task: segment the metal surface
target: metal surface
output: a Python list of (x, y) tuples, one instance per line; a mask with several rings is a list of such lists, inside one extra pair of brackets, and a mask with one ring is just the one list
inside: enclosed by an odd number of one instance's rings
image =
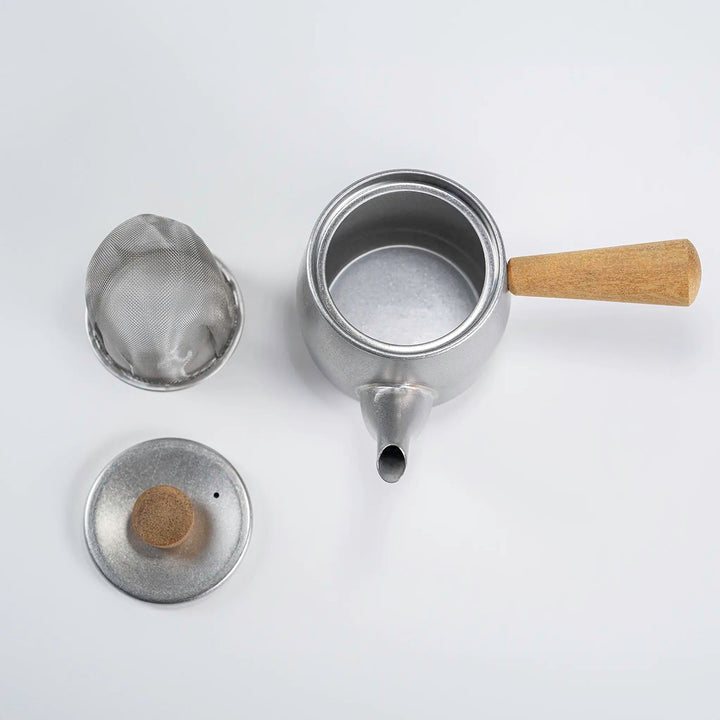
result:
[[(127, 594), (142, 600), (160, 603), (176, 603), (197, 598), (216, 587), (227, 578), (241, 560), (249, 541), (252, 523), (251, 507), (247, 491), (238, 473), (227, 460), (210, 448), (189, 440), (173, 438), (162, 438), (140, 443), (119, 454), (100, 474), (90, 492), (85, 509), (85, 535), (88, 548), (95, 563), (108, 580)], [(141, 540), (131, 527), (131, 513), (136, 499), (142, 492), (158, 484), (172, 485), (187, 495), (193, 504), (195, 519), (190, 535), (181, 545), (170, 549), (156, 548)]]
[[(463, 187), (446, 178), (421, 171), (401, 170), (379, 173), (359, 181), (338, 195), (325, 210), (313, 229), (299, 277), (297, 296), (302, 332), (315, 363), (338, 388), (355, 398), (360, 388), (374, 386), (379, 393), (383, 388), (412, 387), (429, 390), (438, 404), (464, 391), (480, 375), (481, 367), (502, 336), (509, 312), (505, 253), (501, 237), (493, 218), (479, 201)], [(393, 423), (392, 430), (373, 423), (376, 437), (399, 433), (409, 437), (416, 424), (413, 412), (408, 412), (400, 395), (396, 395), (396, 406), (381, 413)]]
[(434, 393), (426, 388), (407, 385), (392, 386), (368, 385), (357, 390), (362, 412), (367, 427), (377, 440), (377, 461), (376, 465), (379, 475), (387, 482), (397, 482), (405, 472), (410, 441), (423, 428), (434, 402)]
[(355, 259), (341, 270), (330, 286), (330, 294), (340, 313), (361, 332), (377, 340), (400, 345), (412, 345), (429, 342), (452, 331), (469, 316), (478, 300), (477, 290), (459, 268), (437, 253), (409, 245), (395, 245), (373, 250)]
[(155, 391), (177, 390), (196, 384), (219, 370), (232, 354), (241, 336), (244, 320), (242, 297), (236, 282), (227, 268), (212, 255), (202, 240), (189, 226), (173, 220), (153, 215), (142, 215), (127, 220), (112, 231), (95, 252), (88, 268), (86, 284), (86, 328), (94, 351), (105, 367), (117, 377), (134, 386)]

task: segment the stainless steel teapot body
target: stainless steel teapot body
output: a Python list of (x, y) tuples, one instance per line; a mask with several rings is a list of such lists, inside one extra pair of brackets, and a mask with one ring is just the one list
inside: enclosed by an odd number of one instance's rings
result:
[(410, 438), (421, 428), (433, 404), (449, 400), (471, 385), (505, 330), (510, 305), (505, 253), (498, 227), (484, 206), (467, 189), (440, 175), (412, 170), (398, 170), (376, 173), (348, 187), (328, 205), (313, 229), (298, 280), (297, 296), (302, 332), (313, 359), (327, 378), (345, 393), (360, 400), (365, 421), (378, 442), (378, 471), (385, 480), (395, 482), (404, 472)]

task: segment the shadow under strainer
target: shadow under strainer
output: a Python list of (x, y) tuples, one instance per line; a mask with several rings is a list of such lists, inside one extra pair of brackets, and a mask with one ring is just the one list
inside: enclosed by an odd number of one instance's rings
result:
[(417, 246), (395, 245), (377, 248), (358, 257), (341, 270), (330, 286), (330, 292), (335, 305), (348, 322), (364, 334), (380, 341), (398, 345), (414, 345), (432, 341), (445, 335), (460, 325), (472, 312), (478, 300), (478, 294), (466, 276), (452, 263), (435, 252)]

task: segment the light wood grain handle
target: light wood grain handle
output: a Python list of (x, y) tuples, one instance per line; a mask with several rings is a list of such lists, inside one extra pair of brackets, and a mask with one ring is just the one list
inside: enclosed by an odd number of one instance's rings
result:
[(512, 258), (508, 264), (508, 289), (515, 295), (527, 296), (582, 299), (681, 306), (689, 306), (696, 298), (701, 282), (701, 265), (697, 251), (690, 240), (678, 240), (560, 253)]

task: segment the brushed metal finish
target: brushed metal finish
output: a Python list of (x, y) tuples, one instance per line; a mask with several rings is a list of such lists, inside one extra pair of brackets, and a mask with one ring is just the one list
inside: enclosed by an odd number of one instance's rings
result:
[(377, 440), (377, 470), (382, 479), (389, 483), (397, 482), (405, 472), (410, 440), (421, 431), (433, 406), (435, 393), (426, 388), (407, 385), (392, 386), (368, 385), (358, 390), (362, 413), (367, 427)]
[[(330, 381), (351, 397), (358, 397), (358, 389), (370, 385), (385, 387), (409, 385), (431, 389), (436, 403), (447, 401), (470, 387), (503, 334), (509, 313), (505, 252), (499, 231), (489, 212), (469, 191), (451, 180), (435, 174), (411, 170), (393, 170), (363, 178), (339, 194), (322, 213), (312, 232), (298, 278), (297, 301), (303, 335), (313, 360)], [(429, 279), (435, 306), (447, 302), (451, 307), (436, 308), (440, 336), (429, 338), (422, 328), (428, 324), (428, 288), (422, 285), (423, 274)], [(347, 281), (354, 274), (360, 276), (383, 254), (398, 261), (379, 269), (383, 282)], [(416, 258), (439, 256), (446, 265), (442, 274)], [(383, 295), (382, 283), (389, 285), (397, 279), (399, 286), (385, 289), (386, 298), (395, 298), (395, 303), (378, 308)], [(469, 306), (467, 292), (476, 297), (468, 315), (451, 328)], [(378, 321), (393, 316), (386, 327), (378, 327)], [(413, 344), (404, 344), (409, 338), (422, 340)], [(350, 290), (359, 296), (351, 301)], [(413, 263), (407, 263), (412, 250)]]
[(469, 316), (478, 300), (478, 293), (462, 271), (438, 253), (413, 246), (394, 245), (388, 247), (375, 249), (355, 259), (342, 270), (330, 285), (331, 296), (341, 314), (361, 332), (375, 339), (401, 345), (413, 345), (429, 342), (454, 330)]
[[(95, 563), (108, 580), (127, 594), (142, 600), (159, 603), (175, 603), (194, 599), (210, 591), (226, 579), (242, 559), (250, 538), (252, 523), (252, 513), (248, 493), (238, 473), (227, 460), (210, 448), (189, 440), (174, 438), (160, 438), (141, 443), (122, 452), (101, 472), (90, 491), (85, 510), (85, 535), (88, 548)], [(177, 547), (166, 549), (153, 547), (140, 539), (131, 527), (132, 508), (138, 496), (147, 489), (158, 484), (172, 485), (187, 495), (193, 504), (196, 519), (187, 539)]]
[[(476, 198), (458, 185), (440, 176), (416, 171), (388, 171), (361, 180), (336, 197), (324, 211), (313, 230), (298, 280), (297, 298), (302, 330), (308, 348), (318, 366), (333, 383), (351, 397), (356, 397), (358, 387), (370, 384), (415, 384), (431, 388), (436, 392), (436, 402), (444, 402), (465, 390), (477, 378), (483, 362), (493, 350), (503, 333), (509, 312), (510, 297), (507, 291), (505, 254), (499, 232), (490, 215)], [(478, 251), (482, 251), (485, 260), (484, 279), (477, 303), (468, 317), (455, 329), (432, 341), (411, 345), (393, 344), (370, 337), (352, 325), (342, 314), (332, 298), (326, 272), (328, 248), (338, 227), (354, 210), (375, 197), (395, 194), (415, 194), (421, 198), (436, 197), (470, 224)], [(452, 237), (431, 238), (436, 240), (436, 252), (452, 246)]]

